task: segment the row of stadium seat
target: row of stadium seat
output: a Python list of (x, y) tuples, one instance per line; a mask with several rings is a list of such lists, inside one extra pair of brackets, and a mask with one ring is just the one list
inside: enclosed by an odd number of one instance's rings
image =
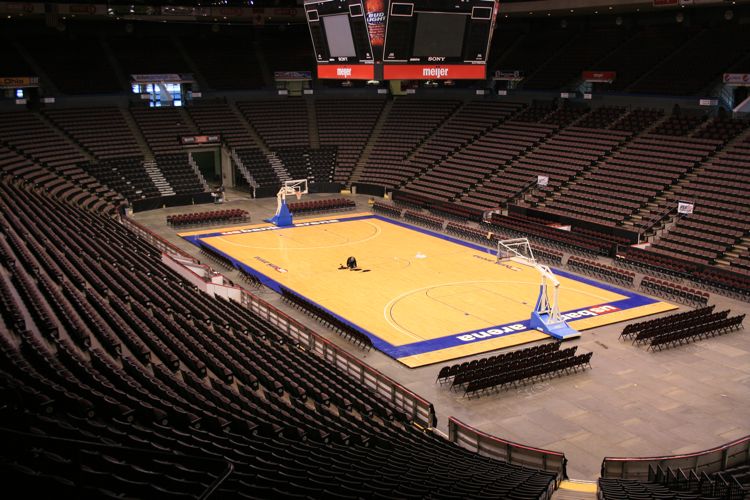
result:
[(543, 355), (558, 351), (560, 346), (558, 341), (516, 350), (481, 359), (462, 362), (442, 367), (437, 376), (436, 381), (442, 385), (451, 379), (451, 389), (455, 386), (462, 386), (471, 379), (482, 376), (482, 372), (487, 369), (494, 370), (505, 370), (510, 364), (516, 364), (520, 362), (527, 363), (536, 358)]
[(296, 215), (301, 214), (347, 210), (351, 210), (356, 208), (356, 203), (353, 199), (347, 198), (337, 198), (333, 199), (317, 199), (302, 201), (288, 203), (288, 208), (290, 212)]
[(619, 338), (630, 338), (634, 344), (648, 344), (649, 349), (655, 350), (691, 342), (713, 336), (721, 335), (742, 328), (745, 314), (729, 317), (730, 311), (713, 312), (713, 306), (685, 313), (680, 313), (641, 323), (624, 329)]
[(363, 349), (370, 350), (373, 346), (372, 341), (370, 337), (348, 324), (333, 314), (318, 306), (298, 295), (288, 290), (282, 289), (282, 298), (288, 303), (294, 307), (314, 317), (327, 327), (335, 331), (340, 335), (346, 338)]
[(693, 342), (707, 338), (725, 334), (742, 328), (745, 314), (718, 320), (704, 325), (699, 325), (681, 330), (663, 334), (651, 339), (649, 346), (652, 350), (666, 348)]
[(445, 222), (444, 219), (412, 210), (406, 210), (404, 213), (404, 220), (416, 223), (433, 229), (442, 230)]
[(580, 258), (572, 255), (567, 262), (567, 266), (572, 270), (595, 276), (596, 278), (616, 283), (625, 286), (633, 286), (635, 277), (635, 273), (586, 259)]
[(705, 292), (670, 282), (646, 276), (641, 281), (640, 286), (642, 289), (652, 294), (661, 296), (693, 306), (697, 307), (707, 305), (709, 298), (709, 294)]
[(680, 322), (695, 319), (712, 313), (716, 305), (712, 305), (696, 309), (648, 320), (632, 323), (626, 326), (620, 334), (620, 338), (629, 338), (638, 332), (649, 329), (665, 327), (674, 322)]
[(172, 227), (179, 227), (193, 225), (201, 225), (219, 223), (219, 224), (228, 223), (244, 222), (248, 221), (249, 215), (247, 211), (240, 209), (228, 209), (223, 210), (204, 212), (185, 213), (181, 214), (168, 215), (166, 218), (166, 223)]
[(497, 389), (515, 387), (538, 381), (555, 376), (561, 376), (577, 372), (579, 368), (584, 369), (589, 365), (594, 352), (578, 355), (574, 355), (575, 347), (559, 351), (566, 356), (552, 356), (544, 357), (537, 363), (521, 368), (491, 376), (470, 381), (465, 385), (464, 397), (475, 397), (480, 396), (491, 389)]

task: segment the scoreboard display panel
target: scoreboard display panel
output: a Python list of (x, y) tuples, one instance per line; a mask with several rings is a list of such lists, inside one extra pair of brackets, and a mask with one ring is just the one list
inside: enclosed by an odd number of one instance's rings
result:
[(424, 80), (447, 79), (486, 79), (486, 65), (498, 4), (497, 0), (391, 0), (388, 7), (383, 55), (383, 79), (419, 79)]
[(375, 77), (374, 67), (375, 59), (368, 29), (367, 14), (363, 0), (306, 0), (304, 7), (307, 20), (310, 31), (318, 69), (318, 78), (371, 80)]

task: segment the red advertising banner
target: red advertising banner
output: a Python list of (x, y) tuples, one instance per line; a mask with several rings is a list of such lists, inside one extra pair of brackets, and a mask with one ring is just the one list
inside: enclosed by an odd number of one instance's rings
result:
[(317, 68), (319, 79), (331, 79), (354, 80), (374, 80), (375, 73), (374, 70), (374, 65), (368, 64), (339, 65), (333, 64), (319, 64)]
[(750, 74), (746, 73), (725, 73), (723, 76), (723, 83), (731, 85), (739, 85), (750, 86)]
[(616, 71), (591, 71), (583, 71), (582, 75), (582, 79), (587, 82), (611, 82), (615, 80), (616, 76)]
[(383, 68), (384, 76), (384, 80), (440, 80), (473, 79), (482, 80), (486, 78), (486, 66), (483, 64), (479, 65), (467, 64), (428, 65), (384, 64)]
[(221, 136), (217, 134), (212, 135), (206, 135), (186, 136), (182, 136), (180, 139), (181, 144), (186, 145), (220, 144), (221, 142)]

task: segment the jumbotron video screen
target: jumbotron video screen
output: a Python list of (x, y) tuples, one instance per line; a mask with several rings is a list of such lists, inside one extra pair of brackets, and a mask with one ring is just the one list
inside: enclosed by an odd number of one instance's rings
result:
[(388, 0), (307, 0), (304, 5), (318, 66), (318, 78), (396, 80), (485, 79), (487, 59), (499, 3), (495, 0), (420, 0), (410, 1)]

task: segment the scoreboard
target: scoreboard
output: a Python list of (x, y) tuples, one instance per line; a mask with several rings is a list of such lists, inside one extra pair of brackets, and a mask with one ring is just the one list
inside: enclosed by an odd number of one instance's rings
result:
[(347, 79), (360, 79), (371, 80), (375, 78), (374, 64), (375, 60), (367, 23), (365, 7), (362, 0), (310, 0), (305, 2), (304, 8), (310, 31), (318, 69), (318, 78)]
[(497, 0), (305, 0), (305, 10), (318, 66), (318, 78), (382, 80), (422, 80), (485, 79), (487, 58), (499, 4)]
[(497, 11), (497, 2), (493, 0), (419, 0), (409, 1), (393, 0), (389, 6), (383, 55), (383, 69), (384, 79), (420, 79), (424, 80), (447, 79), (486, 79), (486, 64)]

